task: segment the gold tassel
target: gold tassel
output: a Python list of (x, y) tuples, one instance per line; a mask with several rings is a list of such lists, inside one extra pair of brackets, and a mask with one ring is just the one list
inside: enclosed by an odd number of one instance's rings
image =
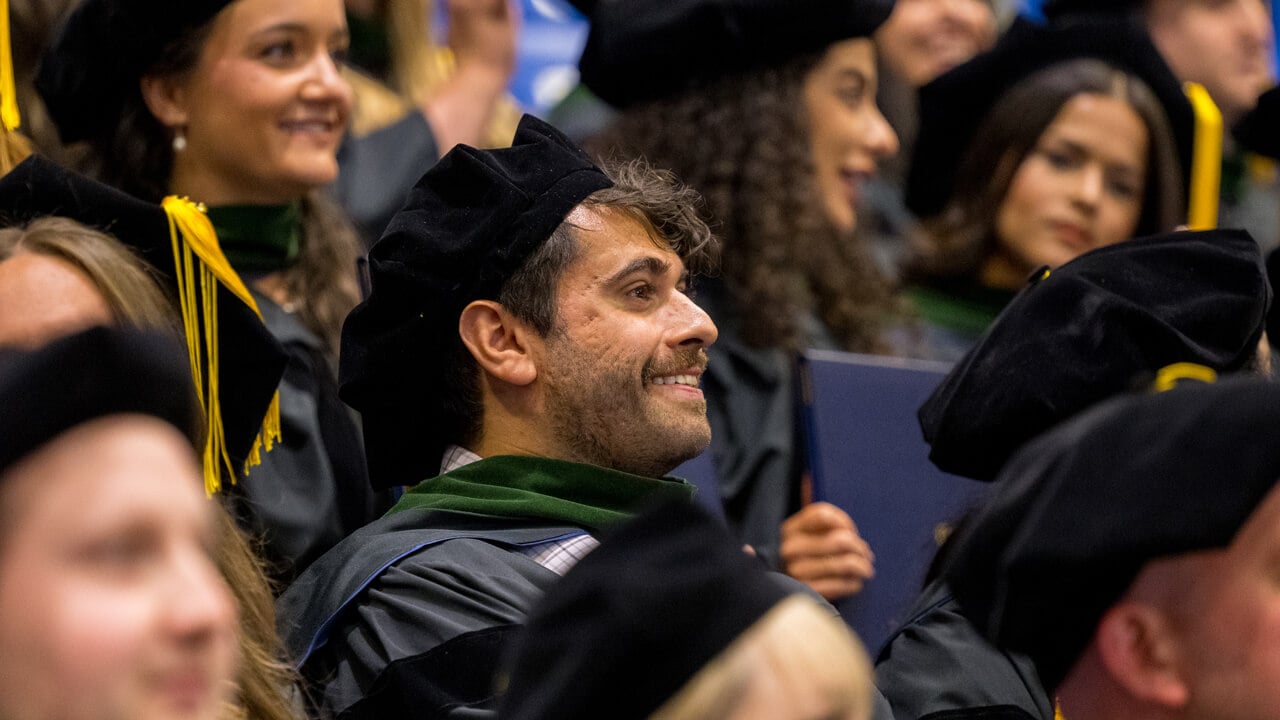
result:
[(12, 132), (17, 130), (20, 124), (20, 117), (16, 94), (16, 84), (11, 51), (9, 6), (8, 0), (0, 0), (0, 122), (5, 130)]
[(1157, 373), (1153, 386), (1154, 392), (1158, 393), (1167, 391), (1177, 387), (1181, 380), (1191, 380), (1206, 383), (1214, 383), (1217, 379), (1217, 372), (1208, 366), (1189, 362), (1179, 362), (1161, 368)]
[[(161, 203), (168, 216), (180, 305), (192, 374), (209, 425), (203, 461), (206, 492), (211, 496), (221, 489), (223, 468), (227, 470), (233, 484), (237, 476), (226, 447), (225, 429), (222, 420), (218, 369), (220, 364), (217, 325), (217, 291), (219, 283), (248, 306), (261, 319), (262, 315), (252, 296), (221, 250), (213, 227), (202, 207), (185, 198), (169, 195)], [(261, 453), (272, 449), (281, 436), (278, 390), (273, 396), (258, 435), (244, 464), (244, 473), (261, 462)], [(201, 323), (204, 329), (203, 342), (200, 336)]]
[(1188, 81), (1184, 86), (1184, 91), (1193, 109), (1195, 119), (1191, 181), (1189, 189), (1187, 227), (1192, 230), (1207, 230), (1217, 227), (1221, 178), (1223, 135), (1223, 121), (1222, 114), (1204, 87)]

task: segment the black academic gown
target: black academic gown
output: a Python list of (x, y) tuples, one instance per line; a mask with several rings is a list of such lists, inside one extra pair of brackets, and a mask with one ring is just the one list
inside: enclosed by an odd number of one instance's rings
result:
[(965, 617), (943, 580), (935, 580), (927, 586), (909, 615), (910, 619), (889, 638), (876, 661), (876, 685), (890, 704), (895, 720), (983, 718), (1018, 720), (1054, 720), (1053, 704), (1040, 682), (1033, 663), (1024, 655), (999, 649), (989, 643)]

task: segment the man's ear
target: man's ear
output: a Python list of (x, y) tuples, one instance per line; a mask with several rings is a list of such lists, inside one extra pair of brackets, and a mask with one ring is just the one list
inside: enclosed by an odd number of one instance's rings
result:
[(513, 385), (524, 386), (533, 382), (537, 376), (537, 366), (530, 352), (529, 342), (532, 331), (527, 325), (517, 319), (499, 303), (487, 300), (476, 300), (467, 305), (460, 315), (459, 324), (460, 337), (478, 364), (487, 374)]
[(189, 113), (187, 108), (185, 86), (178, 78), (171, 76), (149, 75), (139, 79), (141, 95), (147, 107), (162, 125), (168, 128), (185, 127), (189, 121)]
[(1123, 687), (1135, 698), (1170, 709), (1181, 708), (1187, 704), (1189, 693), (1181, 662), (1178, 642), (1168, 618), (1163, 612), (1153, 606), (1123, 599), (1104, 615), (1095, 636), (1096, 650), (1114, 682)]

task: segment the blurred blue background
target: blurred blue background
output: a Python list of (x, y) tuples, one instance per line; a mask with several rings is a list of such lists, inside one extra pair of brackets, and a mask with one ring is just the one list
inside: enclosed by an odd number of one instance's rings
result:
[[(523, 21), (516, 70), (510, 90), (520, 104), (536, 114), (543, 114), (577, 83), (576, 62), (586, 38), (586, 23), (583, 17), (564, 0), (522, 0)], [(1032, 18), (1043, 19), (1039, 10), (1044, 0), (1020, 0), (1021, 14)]]

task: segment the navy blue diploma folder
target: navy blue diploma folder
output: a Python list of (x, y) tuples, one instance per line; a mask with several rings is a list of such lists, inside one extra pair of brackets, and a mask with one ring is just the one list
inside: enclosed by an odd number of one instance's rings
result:
[(876, 576), (855, 596), (835, 603), (844, 618), (858, 633), (872, 656), (903, 620), (922, 587), (923, 579), (938, 547), (956, 521), (985, 497), (986, 484), (944, 473), (932, 465), (915, 414), (950, 368), (943, 363), (813, 350), (802, 354), (800, 378), (804, 407), (804, 427), (814, 498), (835, 504), (848, 512), (875, 554)]

